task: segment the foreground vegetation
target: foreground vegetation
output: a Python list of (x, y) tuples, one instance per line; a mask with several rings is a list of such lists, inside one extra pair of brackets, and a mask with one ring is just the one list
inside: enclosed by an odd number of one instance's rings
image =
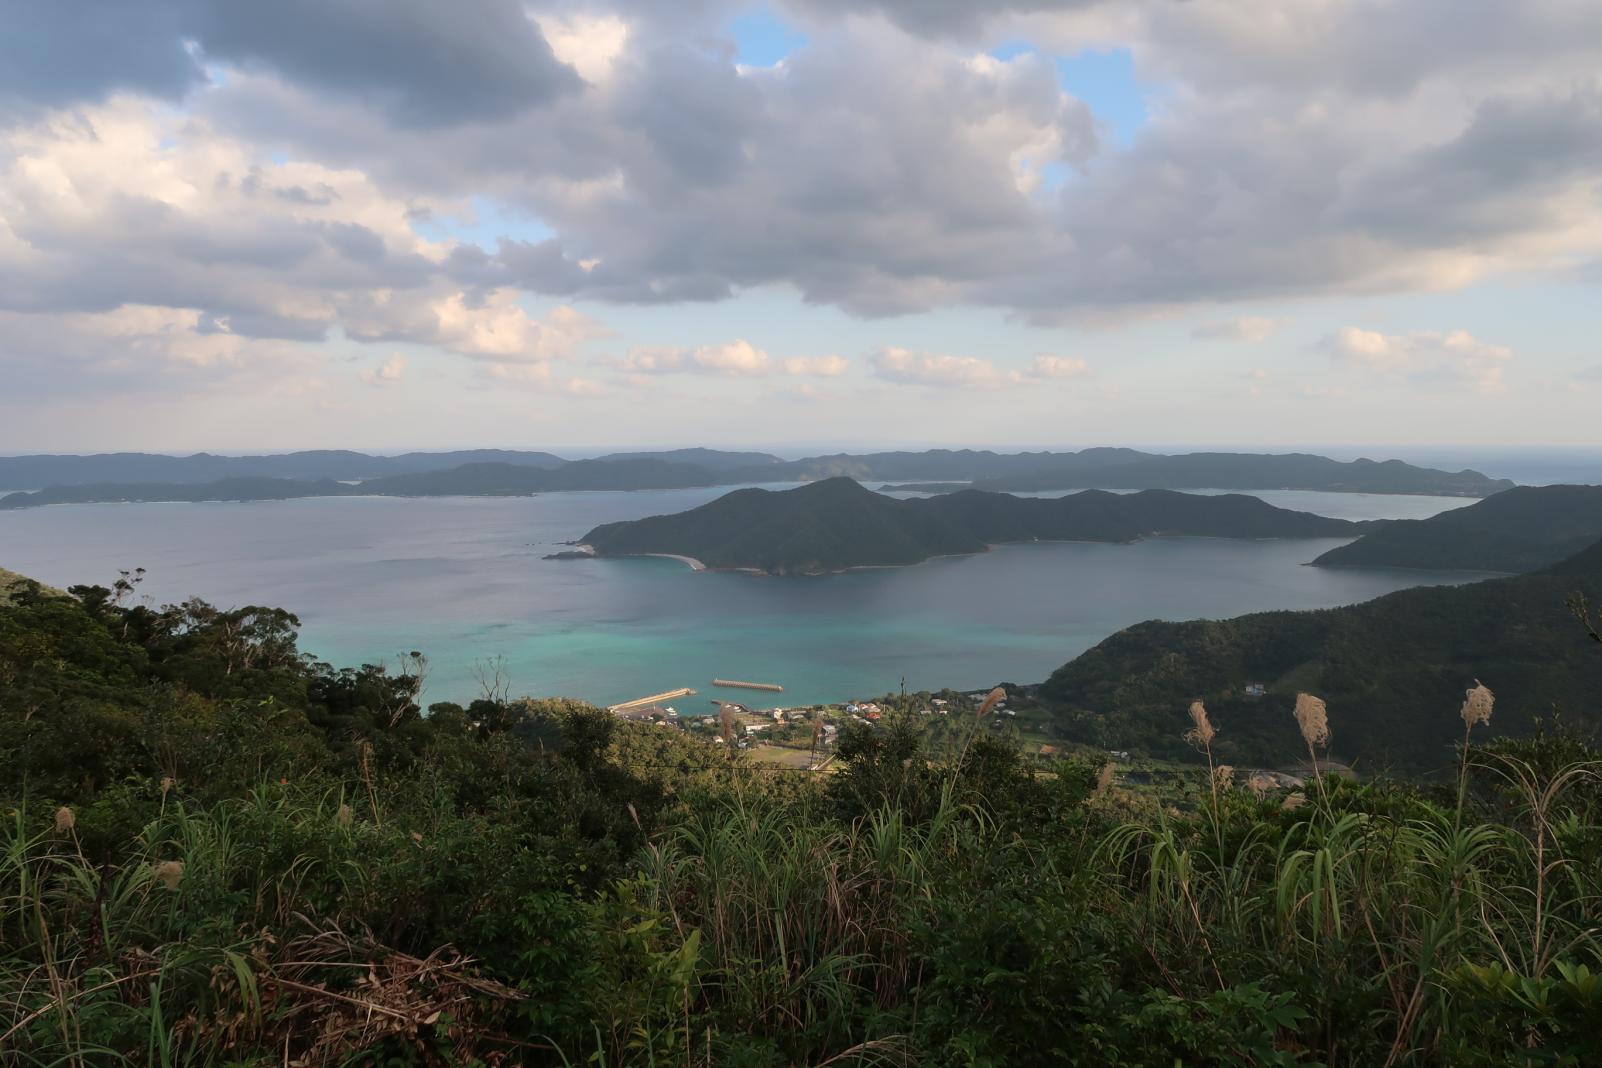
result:
[[(1059, 762), (1043, 775), (987, 730), (951, 731), (936, 745), (895, 717), (842, 732), (833, 776), (760, 768), (668, 729), (624, 724), (575, 701), (509, 701), (490, 678), (479, 701), (418, 708), (423, 657), (405, 656), (395, 668), (332, 669), (297, 652), (294, 616), (271, 608), (126, 607), (126, 584), (65, 597), (21, 588), (0, 621), (0, 1059), (23, 1065), (511, 1064), (682, 1065), (1583, 1065), (1602, 1042), (1602, 783), (1594, 750), (1559, 734), (1460, 750), (1457, 775), (1426, 786), (1316, 778), (1291, 791), (1214, 766), (1231, 726), (1175, 708), (1199, 762), (1190, 800), (1174, 808), (1125, 793), (1097, 762)], [(1416, 709), (1443, 737), (1473, 742), (1492, 706), (1479, 690), (1462, 707)], [(1317, 762), (1344, 710), (1302, 700), (1290, 736)]]

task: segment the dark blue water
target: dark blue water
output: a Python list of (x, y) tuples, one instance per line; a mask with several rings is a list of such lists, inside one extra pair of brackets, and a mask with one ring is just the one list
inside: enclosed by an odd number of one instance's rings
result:
[[(702, 696), (677, 702), (683, 711), (702, 711), (713, 677), (778, 682), (788, 689), (770, 703), (808, 703), (880, 694), (896, 688), (975, 688), (1001, 681), (1033, 682), (1114, 631), (1147, 618), (1223, 617), (1262, 609), (1323, 607), (1360, 601), (1409, 585), (1467, 580), (1477, 576), (1312, 568), (1304, 564), (1341, 540), (1249, 541), (1166, 539), (1127, 545), (1065, 543), (1008, 546), (977, 556), (936, 560), (916, 567), (788, 579), (692, 571), (669, 560), (547, 561), (540, 558), (601, 522), (681, 510), (725, 493), (724, 489), (569, 494), (525, 498), (339, 498), (236, 504), (134, 504), (66, 506), (0, 513), (0, 565), (56, 585), (112, 581), (118, 568), (148, 568), (141, 595), (159, 603), (196, 595), (225, 607), (253, 603), (288, 607), (304, 620), (303, 647), (337, 664), (387, 660), (415, 648), (430, 657), (430, 699), (475, 697), (474, 663), (503, 656), (515, 693), (573, 695), (605, 704), (686, 685)], [(1353, 518), (1422, 516), (1469, 502), (1451, 499), (1287, 492), (1260, 494), (1276, 504)]]

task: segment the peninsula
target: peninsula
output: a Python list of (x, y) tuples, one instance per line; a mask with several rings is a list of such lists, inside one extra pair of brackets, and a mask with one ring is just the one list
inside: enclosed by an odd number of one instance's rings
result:
[(822, 574), (854, 567), (912, 565), (936, 556), (980, 553), (995, 543), (1059, 540), (1122, 542), (1163, 535), (1250, 538), (1350, 537), (1372, 526), (1273, 507), (1255, 497), (1236, 495), (1194, 495), (1157, 490), (1126, 494), (1092, 490), (1059, 498), (1029, 498), (972, 490), (923, 499), (901, 500), (875, 493), (849, 478), (829, 478), (791, 490), (742, 489), (682, 513), (601, 525), (579, 539), (599, 556), (670, 555), (692, 558), (709, 567), (749, 569), (772, 574)]
[(1313, 562), (1318, 566), (1394, 567), (1430, 570), (1475, 570), (1523, 573), (1553, 564), (1602, 539), (1602, 486), (1580, 485), (1518, 487), (1462, 508), (1453, 509), (1425, 519), (1392, 522), (1352, 543), (1326, 552)]
[(1173, 725), (1174, 710), (1201, 698), (1221, 726), (1216, 753), (1231, 764), (1275, 759), (1298, 742), (1291, 712), (1298, 691), (1315, 692), (1327, 700), (1334, 729), (1331, 753), (1348, 762), (1359, 759), (1366, 771), (1437, 771), (1455, 758), (1438, 729), (1462, 701), (1465, 686), (1478, 678), (1498, 694), (1498, 714), (1486, 734), (1528, 734), (1556, 708), (1570, 724), (1594, 725), (1593, 703), (1602, 674), (1595, 644), (1567, 603), (1578, 594), (1595, 601), (1602, 592), (1601, 542), (1539, 572), (1463, 585), (1412, 588), (1357, 605), (1316, 611), (1271, 611), (1222, 620), (1144, 622), (1114, 634), (1057, 670), (1039, 689), (1061, 730), (1078, 741), (1179, 757), (1189, 751)]

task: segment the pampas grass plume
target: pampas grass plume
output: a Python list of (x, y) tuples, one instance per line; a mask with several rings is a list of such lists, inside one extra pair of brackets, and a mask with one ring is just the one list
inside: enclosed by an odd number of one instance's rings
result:
[(75, 826), (75, 814), (69, 806), (61, 806), (54, 814), (54, 824), (56, 832), (64, 834), (71, 832)]
[(1216, 735), (1216, 729), (1210, 722), (1204, 704), (1198, 700), (1192, 702), (1187, 711), (1194, 726), (1183, 735), (1185, 741), (1199, 747), (1207, 747)]
[(1005, 700), (1007, 696), (1006, 690), (998, 685), (987, 695), (979, 707), (975, 719), (982, 719), (987, 715), (991, 713), (995, 706)]
[(1330, 740), (1326, 703), (1321, 699), (1308, 693), (1297, 693), (1294, 714), (1303, 739), (1309, 746), (1326, 747)]
[(1494, 695), (1491, 691), (1476, 679), (1474, 687), (1466, 691), (1466, 698), (1461, 709), (1461, 715), (1466, 727), (1470, 729), (1477, 724), (1489, 722), (1493, 711)]

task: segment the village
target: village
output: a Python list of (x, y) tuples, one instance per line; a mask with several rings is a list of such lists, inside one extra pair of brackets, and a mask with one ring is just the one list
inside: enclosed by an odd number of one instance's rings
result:
[[(609, 711), (622, 720), (680, 730), (718, 746), (729, 746), (753, 760), (799, 770), (829, 771), (841, 731), (854, 723), (874, 730), (898, 712), (922, 721), (931, 737), (964, 734), (991, 690), (960, 691), (948, 690), (883, 695), (831, 704), (757, 707), (755, 703), (712, 699), (708, 711), (681, 709), (671, 702), (697, 697), (696, 690), (681, 688), (612, 706)], [(988, 730), (1007, 733), (1040, 758), (1050, 759), (1061, 755), (1065, 746), (1051, 738), (1049, 715), (1028, 696), (1028, 687), (1004, 686), (1008, 697), (995, 703), (986, 717)], [(734, 683), (743, 688), (782, 693), (781, 688), (770, 684)], [(732, 685), (728, 680), (718, 679), (714, 686)]]

